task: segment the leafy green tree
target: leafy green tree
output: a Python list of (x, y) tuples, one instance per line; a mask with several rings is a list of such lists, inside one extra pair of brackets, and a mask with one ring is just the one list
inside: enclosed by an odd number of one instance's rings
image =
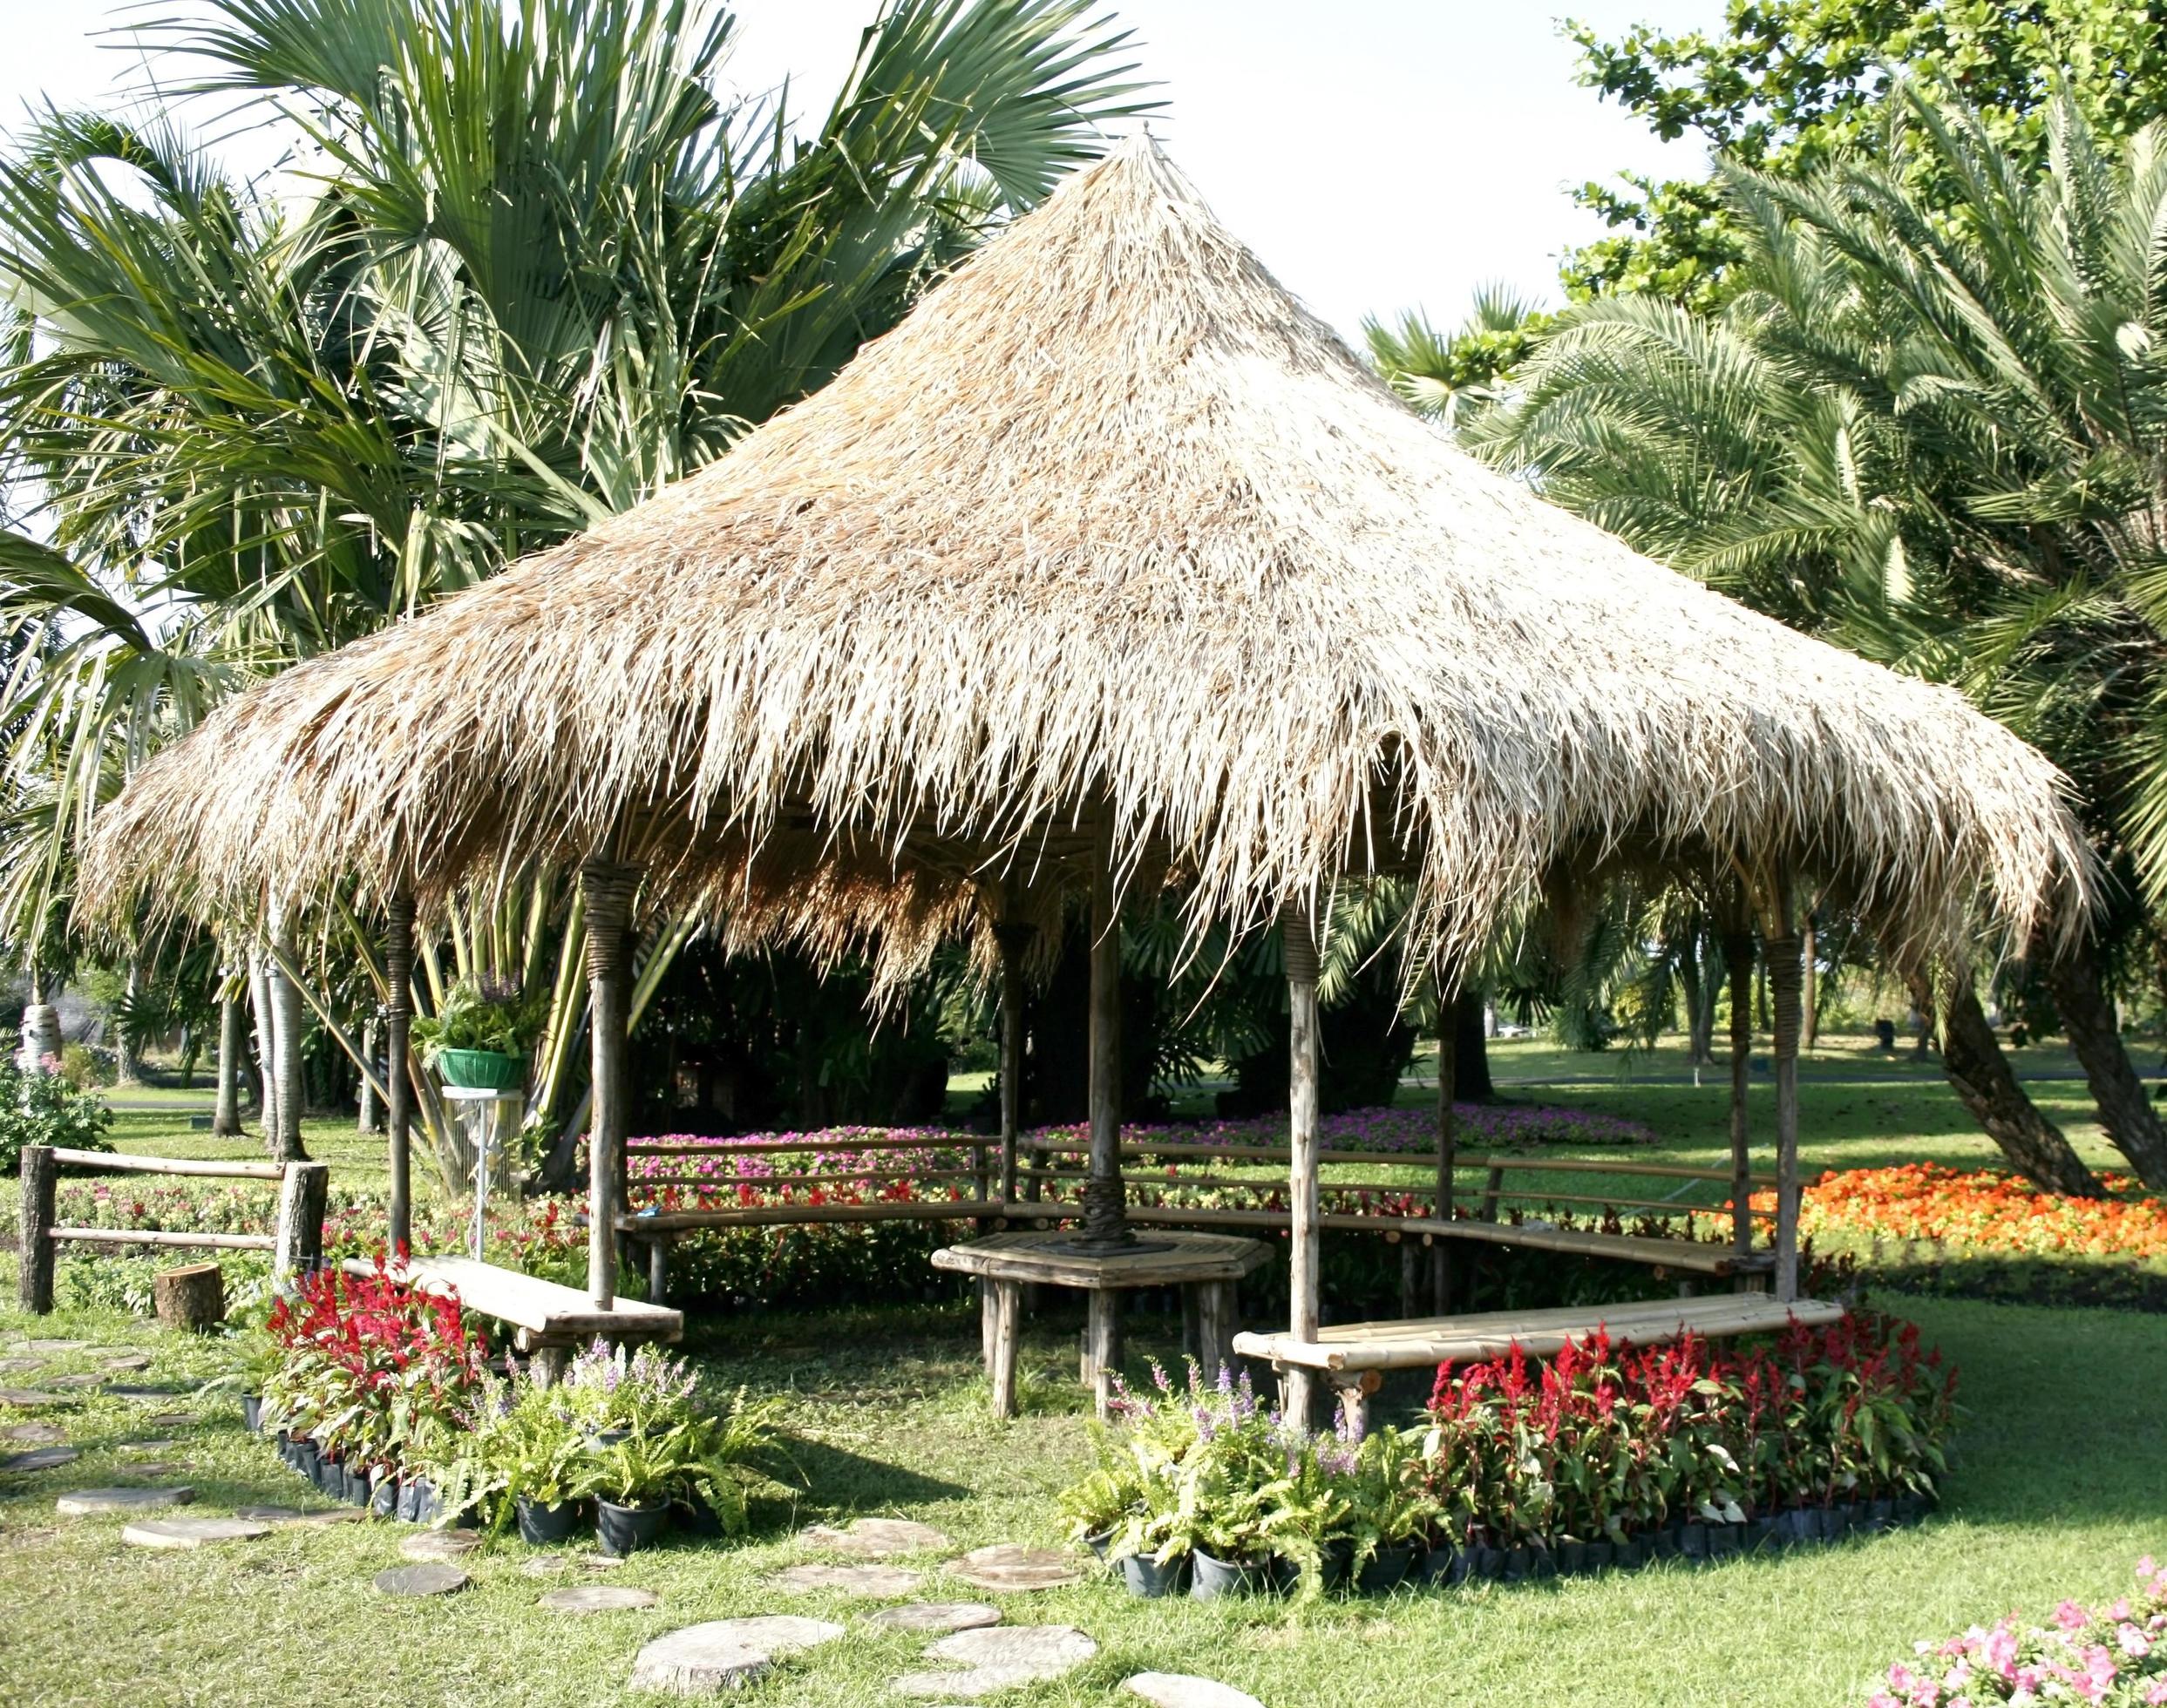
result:
[[(1658, 137), (1700, 137), (1716, 160), (1794, 179), (1842, 159), (1885, 158), (1881, 111), (1894, 68), (1961, 93), (1987, 135), (2026, 169), (2042, 168), (2050, 146), (2046, 111), (2054, 84), (2064, 82), (2096, 134), (2124, 138), (2167, 112), (2167, 4), (2152, 0), (1729, 0), (1720, 31), (1672, 34), (1642, 26), (1609, 40), (1585, 23), (1567, 26), (1581, 51), (1580, 81), (1645, 120)], [(1615, 184), (1588, 183), (1577, 196), (1619, 233), (1567, 254), (1562, 277), (1572, 296), (1645, 293), (1708, 308), (1722, 297), (1726, 274), (1746, 254), (1745, 241), (1719, 183), (1629, 176)], [(1907, 186), (1930, 205), (1941, 206), (1960, 191), (1929, 155), (1906, 158)]]
[(1421, 310), (1406, 310), (1395, 328), (1373, 316), (1364, 320), (1364, 329), (1372, 360), (1393, 389), (1419, 413), (1453, 427), (1468, 410), (1497, 402), (1501, 382), (1525, 360), (1552, 321), (1508, 286), (1492, 283), (1477, 288), (1470, 313), (1457, 328), (1441, 334)]

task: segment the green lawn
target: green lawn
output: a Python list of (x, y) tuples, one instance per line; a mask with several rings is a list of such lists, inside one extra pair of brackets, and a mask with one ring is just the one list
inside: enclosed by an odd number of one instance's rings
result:
[[(779, 1596), (762, 1576), (805, 1555), (791, 1533), (817, 1517), (880, 1511), (927, 1519), (964, 1548), (994, 1541), (1056, 1542), (1050, 1495), (1083, 1465), (1088, 1434), (1073, 1389), (1072, 1318), (1035, 1324), (1026, 1416), (1002, 1426), (984, 1416), (974, 1318), (958, 1308), (930, 1307), (697, 1320), (689, 1348), (720, 1382), (790, 1395), (788, 1423), (809, 1487), (794, 1505), (771, 1505), (750, 1540), (641, 1556), (608, 1577), (659, 1591), (659, 1610), (574, 1620), (541, 1612), (535, 1596), (577, 1573), (539, 1580), (520, 1570), (533, 1552), (510, 1542), (472, 1561), (473, 1588), (446, 1602), (388, 1603), (369, 1578), (397, 1560), (397, 1526), (293, 1531), (195, 1555), (153, 1555), (121, 1545), (119, 1519), (60, 1519), (51, 1502), (64, 1489), (130, 1480), (121, 1440), (169, 1434), (203, 1513), (299, 1498), (300, 1483), (241, 1430), (230, 1399), (88, 1402), (64, 1419), (84, 1458), (62, 1470), (0, 1476), (0, 1604), (10, 1608), (0, 1699), (26, 1702), (584, 1704), (617, 1699), (643, 1639), (697, 1620), (780, 1610), (852, 1618), (847, 1603)], [(1010, 1621), (1070, 1623), (1098, 1639), (1099, 1658), (1064, 1681), (996, 1698), (1019, 1705), (1117, 1705), (1119, 1679), (1144, 1669), (1206, 1673), (1253, 1691), (1272, 1708), (1478, 1703), (1842, 1705), (1860, 1702), (1878, 1671), (1912, 1644), (2018, 1608), (2043, 1617), (2063, 1596), (2111, 1597), (2140, 1553), (2166, 1551), (2167, 1318), (1921, 1299), (1896, 1302), (1962, 1366), (1967, 1416), (1945, 1514), (1920, 1531), (1853, 1542), (1824, 1553), (1564, 1584), (1433, 1592), (1307, 1607), (1136, 1603), (1108, 1580), (1043, 1596), (1001, 1597)], [(1809, 1169), (1929, 1157), (1965, 1165), (1994, 1159), (1934, 1072), (1897, 1066), (1892, 1084), (1839, 1085), (1861, 1069), (1842, 1058), (1808, 1069), (1804, 1119)], [(1628, 1079), (1545, 1089), (1542, 1097), (1627, 1115), (1657, 1128), (1660, 1142), (1634, 1155), (1706, 1162), (1723, 1147), (1723, 1087), (1673, 1083), (1679, 1064), (1656, 1056)], [(916, 1656), (920, 1639), (854, 1631), (847, 1640), (785, 1664), (752, 1698), (778, 1705), (873, 1704)], [(193, 1381), (216, 1372), (221, 1351), (105, 1313), (31, 1319), (0, 1311), (0, 1355), (20, 1358), (31, 1334), (152, 1348), (159, 1377)], [(192, 1155), (251, 1153), (252, 1141), (214, 1141), (162, 1113), (125, 1115), (116, 1136), (125, 1148)], [(380, 1143), (329, 1121), (309, 1126), (310, 1147), (357, 1183), (381, 1174)], [(2107, 1162), (2075, 1083), (2046, 1081), (2033, 1088), (2094, 1161)], [(1178, 1325), (1151, 1316), (1132, 1325), (1132, 1364), (1178, 1341)], [(52, 1353), (10, 1385), (97, 1366), (96, 1353)], [(177, 1403), (192, 1422), (154, 1427), (150, 1413)]]

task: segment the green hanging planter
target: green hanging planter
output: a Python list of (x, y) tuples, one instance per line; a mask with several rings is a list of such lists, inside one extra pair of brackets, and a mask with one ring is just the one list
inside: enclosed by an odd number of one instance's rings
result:
[(446, 1086), (458, 1088), (502, 1091), (522, 1086), (526, 1061), (524, 1056), (488, 1050), (445, 1048), (437, 1052), (435, 1066)]

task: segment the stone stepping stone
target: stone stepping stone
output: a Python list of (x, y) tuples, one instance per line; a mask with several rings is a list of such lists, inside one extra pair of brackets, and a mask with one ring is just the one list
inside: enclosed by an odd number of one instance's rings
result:
[(148, 1368), (153, 1361), (148, 1353), (131, 1352), (105, 1360), (100, 1367), (106, 1372), (139, 1372)]
[[(474, 1551), (480, 1546), (479, 1534), (471, 1529), (461, 1528), (439, 1531), (427, 1531), (407, 1536), (400, 1542), (399, 1549), (403, 1558), (414, 1562), (440, 1562), (455, 1559)], [(352, 1511), (358, 1515), (360, 1508), (348, 1508)]]
[(1148, 1672), (1133, 1675), (1123, 1682), (1123, 1690), (1158, 1708), (1264, 1708), (1259, 1698), (1220, 1683), (1198, 1676)]
[(1083, 1574), (1073, 1557), (1058, 1550), (1027, 1548), (1009, 1542), (977, 1549), (948, 1563), (947, 1571), (975, 1587), (995, 1592), (1032, 1591), (1073, 1586), (1084, 1581)]
[(572, 1569), (574, 1562), (569, 1556), (558, 1554), (545, 1554), (528, 1560), (520, 1566), (522, 1574), (533, 1577), (551, 1576)]
[(79, 1490), (62, 1494), (56, 1501), (57, 1511), (71, 1515), (149, 1511), (194, 1501), (194, 1488), (185, 1486), (161, 1488), (110, 1488)]
[(168, 1428), (193, 1426), (197, 1420), (194, 1413), (183, 1412), (171, 1412), (153, 1414), (146, 1420), (152, 1427)]
[(49, 1390), (0, 1387), (0, 1404), (24, 1410), (43, 1409), (70, 1406), (79, 1403), (75, 1394), (52, 1392)]
[(953, 1545), (949, 1538), (931, 1526), (913, 1521), (877, 1517), (861, 1517), (842, 1530), (825, 1525), (813, 1525), (802, 1533), (802, 1540), (816, 1547), (859, 1558), (881, 1560), (914, 1553), (942, 1550)]
[(131, 1462), (127, 1468), (129, 1474), (156, 1477), (168, 1477), (184, 1474), (189, 1468), (182, 1462), (168, 1461), (146, 1461)]
[[(180, 1385), (167, 1383), (143, 1384), (121, 1384), (116, 1383), (105, 1386), (104, 1393), (115, 1397), (141, 1400), (171, 1398), (185, 1390)], [(173, 1414), (185, 1421), (188, 1414)], [(92, 1381), (103, 1381), (102, 1378), (93, 1377)]]
[(1098, 1644), (1088, 1636), (1066, 1624), (969, 1629), (940, 1639), (924, 1651), (927, 1657), (957, 1664), (954, 1670), (909, 1673), (896, 1678), (893, 1687), (903, 1695), (976, 1699), (1014, 1686), (1057, 1678), (1097, 1655)]
[(842, 1625), (791, 1616), (764, 1616), (710, 1622), (677, 1630), (648, 1643), (637, 1654), (630, 1680), (631, 1688), (659, 1691), (683, 1697), (716, 1694), (724, 1689), (738, 1689), (764, 1675), (778, 1657), (817, 1647), (846, 1635)]
[(171, 1452), (183, 1445), (179, 1440), (171, 1437), (152, 1440), (134, 1441), (120, 1444), (117, 1449), (122, 1455), (132, 1458), (146, 1457)]
[(272, 1527), (269, 1523), (237, 1518), (183, 1516), (173, 1519), (144, 1521), (126, 1525), (121, 1533), (121, 1541), (129, 1544), (159, 1549), (178, 1550), (193, 1549), (208, 1543), (254, 1539), (270, 1534)]
[(31, 1339), (21, 1343), (27, 1351), (33, 1352), (71, 1352), (86, 1350), (89, 1343), (77, 1339)]
[(12, 1454), (0, 1461), (0, 1470), (20, 1473), (44, 1470), (66, 1465), (79, 1457), (78, 1450), (65, 1445), (52, 1445)]
[(595, 1584), (573, 1586), (547, 1592), (539, 1598), (538, 1605), (552, 1612), (576, 1615), (642, 1610), (659, 1604), (660, 1598), (654, 1591), (626, 1586)]
[(50, 1377), (43, 1384), (47, 1390), (78, 1391), (99, 1386), (105, 1379), (101, 1375), (95, 1373), (76, 1373)]
[(471, 1581), (466, 1573), (452, 1566), (438, 1563), (425, 1563), (391, 1569), (377, 1573), (372, 1580), (377, 1591), (390, 1596), (417, 1598), (451, 1594), (464, 1589)]
[(870, 1627), (927, 1633), (948, 1633), (1001, 1624), (1003, 1616), (999, 1608), (979, 1603), (907, 1603), (865, 1616), (862, 1623)]
[(923, 1581), (923, 1574), (881, 1565), (845, 1566), (807, 1564), (787, 1568), (770, 1581), (791, 1593), (834, 1592), (856, 1596), (893, 1598), (915, 1594)]
[(44, 1360), (32, 1357), (9, 1357), (0, 1359), (0, 1373), (15, 1374), (24, 1373), (44, 1368)]
[(314, 1510), (305, 1510), (275, 1505), (250, 1505), (237, 1508), (236, 1516), (247, 1520), (266, 1522), (275, 1528), (323, 1527), (362, 1521), (366, 1515), (359, 1508), (349, 1506)]
[(0, 1430), (0, 1439), (18, 1442), (44, 1445), (54, 1445), (65, 1442), (66, 1436), (62, 1426), (47, 1422), (35, 1422), (15, 1425)]

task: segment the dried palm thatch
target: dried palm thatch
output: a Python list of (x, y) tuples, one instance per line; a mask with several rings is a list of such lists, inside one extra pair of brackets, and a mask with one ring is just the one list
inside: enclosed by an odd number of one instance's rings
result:
[(972, 900), (1006, 875), (1070, 885), (1106, 815), (1124, 872), (1169, 875), (1199, 918), (1248, 925), (1356, 870), (1412, 876), (1423, 945), (1464, 948), (1559, 867), (1644, 857), (1722, 870), (1794, 860), (1939, 933), (1958, 933), (1986, 907), (2016, 932), (2083, 912), (2088, 857), (2050, 765), (1960, 698), (1815, 642), (1676, 575), (1472, 460), (1405, 410), (1330, 331), (1288, 297), (1145, 139), (1075, 176), (812, 397), (763, 427), (714, 465), (588, 532), (375, 638), (300, 667), (229, 704), (147, 767), (103, 817), (86, 864), (87, 889), (107, 907), (152, 884), (235, 909), (351, 878), (429, 897), (533, 858), (573, 862), (600, 849), (649, 867), (651, 901), (834, 944), (859, 931), (919, 942), (967, 922)]

